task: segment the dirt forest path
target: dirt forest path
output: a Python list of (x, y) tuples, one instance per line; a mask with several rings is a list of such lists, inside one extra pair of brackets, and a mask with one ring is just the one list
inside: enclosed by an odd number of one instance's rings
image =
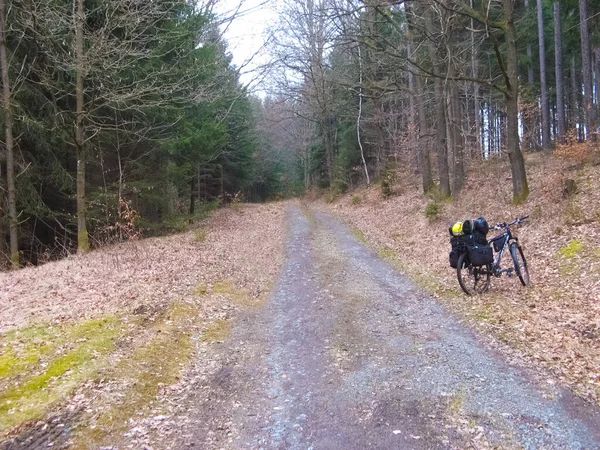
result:
[(402, 449), (529, 448), (600, 448), (600, 411), (553, 386), (539, 383), (508, 364), (481, 344), (476, 335), (358, 240), (348, 228), (325, 213), (291, 206), (288, 212), (289, 227), (284, 270), (266, 305), (246, 311), (237, 319), (229, 336), (218, 348), (219, 362), (208, 369), (183, 405), (192, 420), (167, 445), (176, 448), (353, 449), (378, 448)]

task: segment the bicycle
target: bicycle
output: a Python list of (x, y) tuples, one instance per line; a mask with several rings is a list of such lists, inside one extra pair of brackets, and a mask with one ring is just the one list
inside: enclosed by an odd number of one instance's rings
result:
[[(457, 275), (459, 283), (462, 289), (467, 295), (482, 294), (486, 292), (490, 286), (492, 276), (499, 278), (504, 274), (511, 278), (513, 273), (517, 275), (520, 281), (523, 286), (529, 286), (530, 282), (530, 278), (526, 260), (523, 253), (522, 247), (518, 244), (518, 239), (511, 231), (511, 227), (520, 224), (530, 216), (524, 216), (510, 223), (499, 223), (493, 228), (496, 230), (506, 230), (501, 234), (494, 237), (487, 242), (492, 245), (497, 255), (493, 263), (482, 266), (473, 266), (470, 261), (468, 252), (466, 251), (461, 254), (458, 260), (457, 267)], [(500, 262), (507, 248), (509, 249), (513, 262), (513, 267), (502, 269)]]

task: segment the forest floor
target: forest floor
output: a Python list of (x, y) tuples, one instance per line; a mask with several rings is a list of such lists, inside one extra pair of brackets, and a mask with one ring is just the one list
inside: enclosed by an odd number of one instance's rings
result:
[[(549, 385), (557, 384), (567, 387), (587, 401), (600, 405), (600, 166), (596, 163), (580, 163), (546, 154), (527, 155), (526, 163), (531, 194), (527, 202), (518, 206), (512, 205), (512, 184), (507, 160), (499, 160), (480, 163), (469, 168), (468, 181), (457, 201), (446, 202), (422, 195), (418, 177), (411, 174), (400, 174), (393, 188), (394, 195), (384, 199), (379, 186), (354, 191), (329, 203), (321, 202), (321, 208), (332, 213), (350, 225), (361, 239), (478, 331), (513, 363), (539, 371)], [(499, 222), (508, 222), (524, 215), (531, 216), (523, 225), (514, 228), (524, 249), (532, 280), (531, 288), (522, 288), (517, 278), (493, 278), (490, 291), (484, 295), (468, 297), (460, 290), (455, 271), (449, 267), (448, 256), (450, 249), (448, 227), (457, 221), (485, 216), (491, 226)], [(567, 180), (574, 180), (578, 190), (569, 196), (565, 190)], [(511, 265), (510, 256), (506, 254), (503, 264)]]
[(134, 241), (16, 272), (0, 273), (0, 437), (0, 448), (45, 448), (51, 443), (56, 449), (68, 444), (83, 448), (96, 448), (115, 443), (132, 428), (129, 421), (140, 415), (160, 418), (163, 407), (155, 397), (189, 387), (181, 382), (202, 345), (225, 338), (235, 311), (261, 304), (272, 288), (283, 262), (284, 216), (283, 205), (239, 205), (219, 210), (192, 231), (172, 236)]
[[(13, 429), (1, 449), (81, 448), (206, 449), (227, 448), (354, 449), (373, 448), (442, 449), (598, 448), (600, 444), (600, 408), (587, 404), (558, 386), (549, 384), (506, 362), (442, 305), (360, 240), (357, 234), (327, 213), (293, 203), (246, 209), (241, 218), (228, 211), (219, 230), (238, 230), (229, 236), (231, 249), (245, 250), (249, 264), (234, 262), (238, 269), (257, 267), (267, 280), (278, 271), (279, 277), (268, 298), (252, 300), (231, 284), (200, 285), (199, 292), (179, 300), (161, 312), (153, 312), (154, 306), (137, 307), (129, 319), (95, 319), (93, 330), (100, 326), (103, 346), (94, 334), (64, 332), (62, 342), (75, 347), (66, 354), (84, 354), (77, 347), (94, 347), (94, 367), (69, 361), (69, 370), (48, 383), (46, 392), (56, 392), (58, 385), (67, 388), (62, 378), (83, 382), (41, 420)], [(281, 266), (281, 216), (287, 210), (285, 261)], [(29, 372), (10, 379), (19, 390), (34, 383)], [(270, 228), (257, 227), (257, 214), (272, 211)], [(14, 414), (23, 414), (23, 404), (12, 404)], [(22, 330), (20, 344), (31, 342)], [(262, 229), (260, 240), (251, 231)], [(135, 337), (129, 327), (139, 330)], [(32, 370), (45, 372), (47, 366)]]

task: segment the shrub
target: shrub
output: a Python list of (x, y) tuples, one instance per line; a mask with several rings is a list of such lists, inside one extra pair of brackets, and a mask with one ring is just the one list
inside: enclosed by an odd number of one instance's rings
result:
[(393, 187), (396, 181), (396, 166), (394, 161), (388, 161), (384, 169), (381, 174), (380, 183), (382, 195), (385, 199), (393, 195)]
[(338, 178), (333, 182), (332, 189), (331, 189), (335, 197), (336, 197), (343, 194), (347, 192), (348, 188), (348, 186), (347, 182), (343, 180)]
[(589, 161), (594, 154), (594, 150), (590, 144), (586, 142), (578, 142), (577, 138), (573, 135), (570, 135), (567, 140), (567, 144), (558, 145), (554, 153), (559, 158), (571, 161), (577, 164), (583, 164)]
[(199, 243), (204, 243), (206, 240), (206, 236), (207, 234), (205, 229), (200, 228), (195, 231), (195, 241)]
[(437, 203), (433, 202), (428, 204), (425, 210), (425, 216), (429, 219), (435, 219), (438, 217), (439, 211), (439, 206)]
[(388, 198), (392, 195), (392, 191), (389, 180), (388, 179), (384, 177), (381, 181), (381, 191), (384, 198)]
[(362, 200), (360, 196), (356, 195), (352, 197), (352, 205), (357, 205), (361, 204)]

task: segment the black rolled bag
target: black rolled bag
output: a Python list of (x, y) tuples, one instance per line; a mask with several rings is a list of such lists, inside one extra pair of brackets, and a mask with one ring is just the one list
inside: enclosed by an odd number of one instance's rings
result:
[(481, 217), (474, 221), (473, 229), (476, 231), (486, 236), (489, 231), (489, 225), (485, 218)]

